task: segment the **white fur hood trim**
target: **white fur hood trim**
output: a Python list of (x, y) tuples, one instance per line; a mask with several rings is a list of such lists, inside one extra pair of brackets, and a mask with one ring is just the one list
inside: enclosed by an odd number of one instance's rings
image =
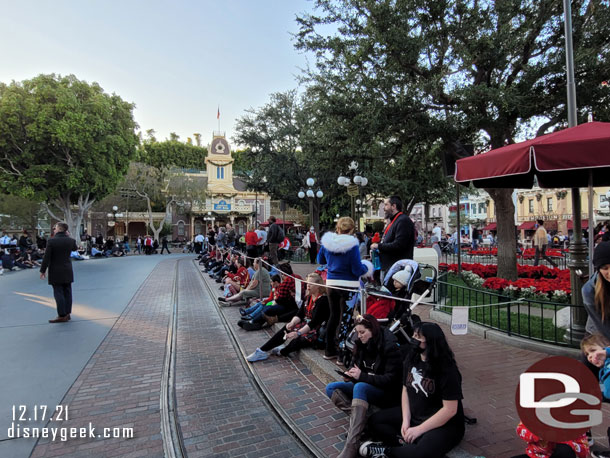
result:
[(337, 234), (333, 232), (327, 232), (322, 238), (321, 243), (327, 250), (333, 253), (345, 253), (354, 247), (358, 246), (358, 242), (357, 238), (351, 235), (345, 234)]

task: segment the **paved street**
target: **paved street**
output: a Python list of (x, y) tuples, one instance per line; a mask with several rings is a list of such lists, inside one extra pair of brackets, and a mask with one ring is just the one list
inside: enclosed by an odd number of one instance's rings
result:
[[(56, 313), (52, 290), (45, 280), (40, 280), (37, 269), (4, 274), (0, 279), (0, 312), (3, 318), (0, 328), (0, 343), (2, 350), (0, 357), (0, 382), (4, 388), (0, 394), (0, 456), (26, 457), (35, 443), (32, 439), (6, 440), (11, 421), (11, 409), (13, 405), (45, 405), (52, 410), (58, 405), (139, 288), (157, 263), (168, 256), (130, 256), (125, 258), (98, 259), (73, 263), (76, 282), (73, 286), (74, 301), (72, 322), (65, 324), (49, 324), (48, 319), (55, 317)], [(30, 421), (26, 426), (34, 426), (36, 422)]]

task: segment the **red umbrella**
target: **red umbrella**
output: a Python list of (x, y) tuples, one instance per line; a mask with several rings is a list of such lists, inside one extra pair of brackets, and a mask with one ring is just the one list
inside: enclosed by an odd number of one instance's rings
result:
[(461, 159), (456, 162), (455, 181), (460, 183), (471, 182), (477, 187), (502, 188), (532, 188), (535, 175), (538, 179), (539, 186), (544, 188), (567, 187), (587, 187), (589, 183), (589, 171), (593, 173), (593, 186), (610, 186), (610, 123), (590, 122), (542, 136), (523, 142), (509, 145), (471, 157)]

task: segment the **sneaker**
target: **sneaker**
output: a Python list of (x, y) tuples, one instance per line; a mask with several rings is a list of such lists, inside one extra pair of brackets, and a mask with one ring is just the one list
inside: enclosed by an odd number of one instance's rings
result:
[(218, 299), (218, 301), (223, 302), (227, 302), (227, 298), (223, 296), (219, 296)]
[(359, 451), (360, 455), (364, 457), (379, 458), (387, 458), (386, 451), (386, 447), (382, 445), (383, 444), (379, 442), (365, 441), (360, 447)]
[(249, 362), (253, 362), (260, 361), (268, 359), (268, 353), (263, 351), (258, 348), (245, 359)]
[(281, 356), (281, 350), (285, 348), (285, 344), (282, 344), (270, 350), (269, 354), (276, 356)]
[(592, 450), (590, 450), (590, 453), (593, 458), (609, 458), (610, 456), (610, 451)]
[(245, 316), (247, 315), (246, 310), (246, 308), (242, 307), (240, 307), (239, 310), (241, 316)]

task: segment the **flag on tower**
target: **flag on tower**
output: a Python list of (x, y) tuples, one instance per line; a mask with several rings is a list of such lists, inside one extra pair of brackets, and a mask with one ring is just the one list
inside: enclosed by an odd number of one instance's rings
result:
[(220, 118), (220, 114), (219, 107), (218, 105), (217, 118), (218, 120)]

